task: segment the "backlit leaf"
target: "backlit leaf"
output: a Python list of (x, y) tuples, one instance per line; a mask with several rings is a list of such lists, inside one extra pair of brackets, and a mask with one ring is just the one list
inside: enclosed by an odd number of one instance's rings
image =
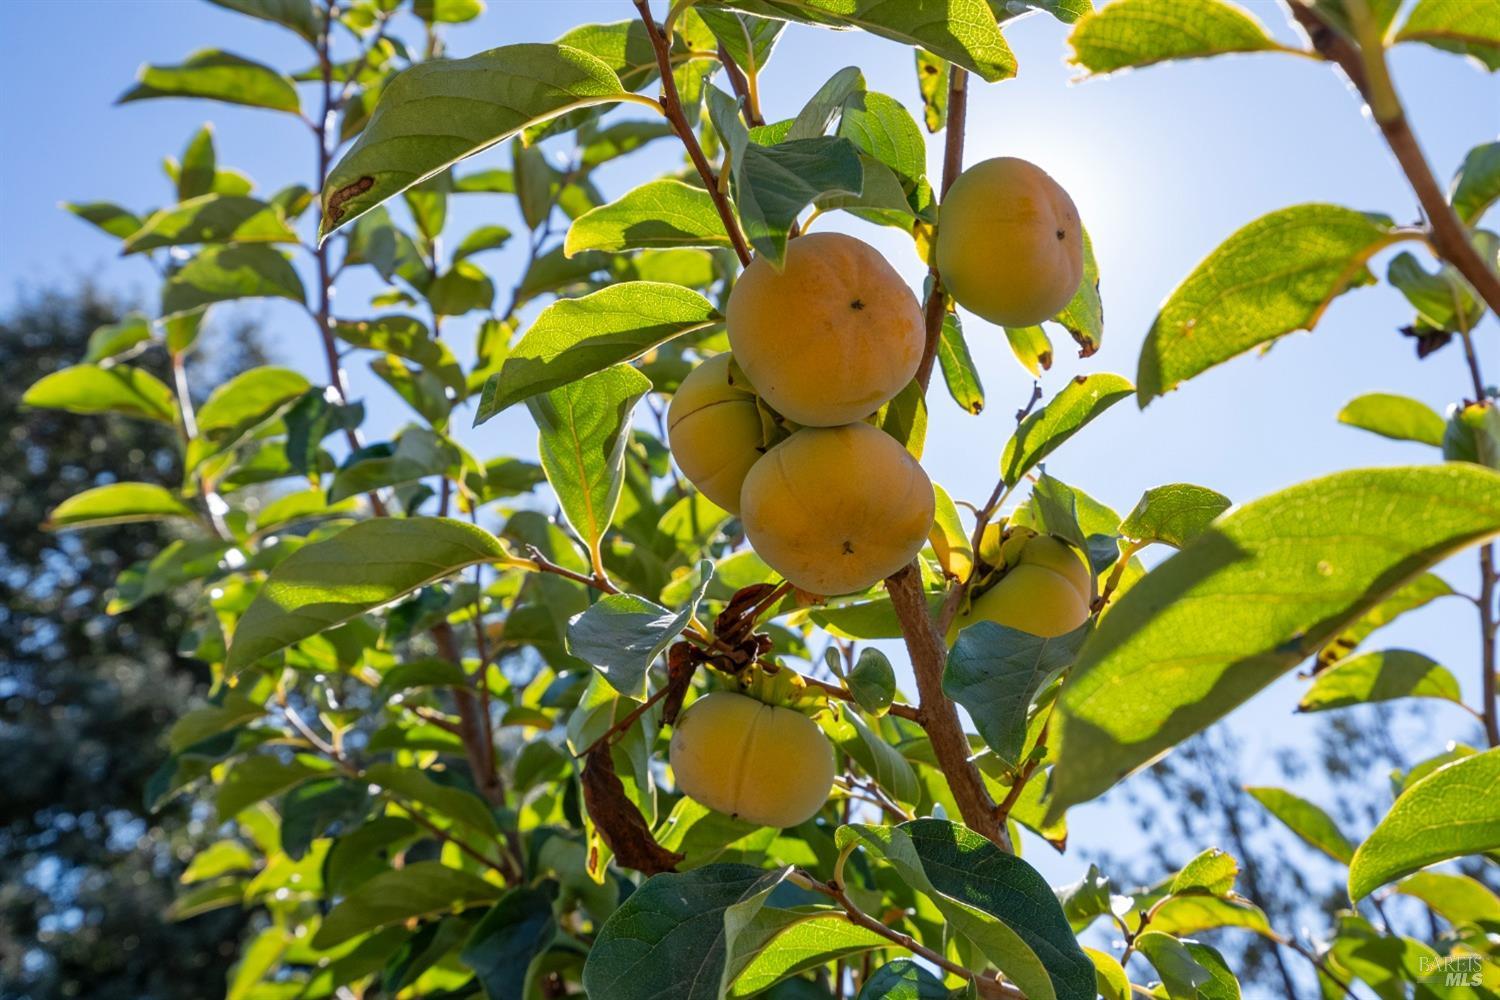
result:
[(1125, 592), (1086, 643), (1061, 694), (1053, 730), (1060, 757), (1052, 772), (1052, 815), (1096, 795), (1175, 744), (1211, 724), (1318, 649), (1409, 580), (1449, 555), (1500, 532), (1500, 473), (1457, 462), (1446, 466), (1355, 470), (1304, 483), (1248, 504), (1225, 516)]
[(293, 81), (266, 65), (224, 51), (211, 49), (196, 52), (179, 66), (143, 65), (138, 74), (138, 83), (119, 98), (117, 103), (167, 97), (202, 98), (293, 113), (300, 112), (300, 103)]
[(1332, 299), (1350, 288), (1373, 281), (1365, 262), (1381, 249), (1408, 236), (1396, 230), (1390, 219), (1332, 205), (1308, 204), (1279, 210), (1250, 223), (1222, 243), (1173, 291), (1154, 321), (1141, 352), (1137, 382), (1142, 406), (1201, 372), (1292, 331), (1312, 329)]

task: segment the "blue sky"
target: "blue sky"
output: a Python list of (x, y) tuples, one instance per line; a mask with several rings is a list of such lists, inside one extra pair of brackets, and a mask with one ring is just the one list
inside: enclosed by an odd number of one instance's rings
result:
[[(971, 90), (967, 160), (1014, 154), (1041, 164), (1073, 194), (1099, 255), (1106, 322), (1103, 350), (1080, 362), (1061, 330), (1053, 337), (1060, 357), (1043, 382), (1049, 395), (1079, 371), (1116, 371), (1133, 378), (1140, 344), (1159, 303), (1201, 258), (1243, 223), (1285, 205), (1326, 200), (1414, 222), (1417, 207), (1394, 163), (1344, 83), (1325, 65), (1279, 53), (1168, 65), (1080, 84), (1064, 62), (1066, 28), (1036, 15), (1006, 29), (1021, 66), (1018, 79)], [(159, 163), (207, 120), (215, 124), (220, 162), (248, 172), (265, 194), (293, 181), (311, 183), (314, 143), (304, 125), (284, 115), (170, 99), (111, 108), (142, 62), (173, 63), (198, 48), (219, 47), (282, 67), (302, 68), (310, 61), (302, 43), (285, 31), (191, 0), (8, 0), (0, 6), (0, 135), (5, 136), (0, 161), (0, 307), (28, 289), (83, 275), (148, 305), (156, 298), (154, 275), (143, 262), (115, 257), (112, 241), (57, 208), (59, 200), (110, 200), (141, 210), (171, 200)], [(1397, 331), (1410, 312), (1395, 291), (1376, 286), (1337, 300), (1315, 334), (1290, 336), (1263, 357), (1246, 357), (1201, 376), (1142, 412), (1123, 402), (1050, 461), (1048, 470), (1125, 512), (1152, 485), (1199, 482), (1242, 502), (1303, 479), (1347, 468), (1429, 461), (1430, 450), (1379, 439), (1336, 424), (1334, 416), (1345, 401), (1369, 390), (1400, 391), (1443, 409), (1468, 385), (1459, 351), (1451, 347), (1420, 363)], [(997, 457), (1032, 386), (996, 329), (970, 316), (966, 328), (989, 395), (986, 413), (969, 417), (936, 391), (925, 466), (956, 497), (982, 501), (995, 481)], [(1409, 44), (1393, 52), (1394, 76), (1434, 170), (1445, 181), (1470, 147), (1500, 132), (1500, 83), (1458, 58)], [(763, 98), (768, 119), (790, 116), (834, 70), (858, 63), (870, 84), (919, 110), (910, 51), (874, 37), (794, 27), (786, 33), (770, 65)], [(630, 17), (628, 0), (491, 0), (489, 14), (449, 35), (455, 56), (517, 41), (551, 39), (572, 25)], [(1422, 648), (1452, 668), (1471, 697), (1478, 685), (1476, 628), (1468, 605), (1447, 600), (1389, 629), (1385, 644)], [(1246, 779), (1274, 780), (1269, 750), (1305, 742), (1311, 721), (1291, 715), (1299, 683), (1289, 676), (1238, 713), (1234, 727), (1246, 744)], [(279, 359), (313, 373), (322, 371), (314, 329), (296, 307), (256, 304), (243, 308), (263, 320)], [(520, 407), (463, 438), (480, 457), (534, 451), (534, 431)], [(923, 272), (908, 239), (894, 232), (825, 217), (819, 224), (849, 230), (878, 245), (917, 289)], [(679, 151), (666, 143), (598, 176), (610, 196), (679, 161)], [(1123, 846), (1117, 807), (1105, 803), (1073, 811), (1074, 844)], [(450, 206), (451, 233), (494, 222), (521, 228), (506, 199), (470, 196)], [(1436, 753), (1445, 739), (1475, 740), (1479, 733), (1467, 715), (1438, 706), (1412, 752)], [(355, 393), (369, 399), (373, 432), (398, 427), (409, 416), (366, 370), (353, 370)], [(1082, 862), (1039, 847), (1029, 853), (1055, 882), (1077, 878)], [(1487, 318), (1476, 334), (1491, 382), (1500, 370), (1496, 320)], [(1297, 42), (1277, 4), (1256, 0), (1246, 5), (1283, 41)], [(515, 245), (480, 260), (508, 288), (523, 249)], [(359, 317), (374, 286), (351, 282), (336, 305), (341, 316)], [(1453, 564), (1449, 577), (1471, 590), (1472, 559)], [(505, 152), (493, 150), (472, 165), (503, 165)], [(934, 142), (930, 151), (935, 177), (942, 149)]]

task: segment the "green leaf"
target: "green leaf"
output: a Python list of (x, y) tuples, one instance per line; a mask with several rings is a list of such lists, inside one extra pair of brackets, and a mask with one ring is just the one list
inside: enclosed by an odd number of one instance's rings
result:
[(652, 181), (628, 192), (616, 201), (595, 208), (576, 218), (568, 229), (563, 251), (569, 258), (588, 250), (611, 251), (685, 247), (726, 248), (732, 245), (711, 196), (705, 189), (667, 178)]
[(1078, 20), (1067, 41), (1072, 49), (1071, 62), (1095, 75), (1172, 60), (1196, 58), (1236, 52), (1273, 51), (1279, 48), (1260, 24), (1235, 5), (1219, 0), (1118, 0)]
[(549, 948), (559, 931), (549, 894), (541, 888), (518, 887), (509, 892), (483, 916), (462, 948), (460, 956), (465, 965), (474, 970), (488, 1000), (506, 1000), (523, 996), (532, 962)]
[(900, 443), (917, 460), (921, 459), (925, 443), (928, 419), (928, 415), (925, 394), (920, 383), (915, 378), (881, 407), (872, 419), (873, 423)]
[(834, 28), (853, 27), (910, 46), (917, 46), (972, 71), (989, 83), (1015, 76), (1016, 62), (985, 0), (944, 0), (939, 4), (890, 3), (886, 0), (698, 0), (696, 8), (702, 11), (721, 7), (759, 16)]
[(21, 399), (22, 405), (48, 409), (59, 409), (78, 414), (115, 413), (172, 424), (177, 420), (177, 407), (173, 391), (155, 377), (142, 369), (125, 365), (114, 365), (106, 369), (89, 363), (63, 369), (45, 376), (27, 389)]
[(1358, 902), (1376, 888), (1437, 862), (1500, 849), (1500, 797), (1492, 794), (1500, 778), (1500, 747), (1470, 756), (1439, 768), (1406, 789), (1367, 839), (1359, 845), (1350, 864), (1348, 887), (1351, 900)]
[(193, 457), (199, 462), (209, 454), (230, 448), (259, 426), (277, 417), (312, 389), (311, 383), (299, 371), (275, 366), (260, 366), (241, 373), (216, 387), (197, 412), (197, 427), (202, 444), (208, 446)]
[(816, 199), (829, 194), (859, 195), (864, 185), (863, 167), (854, 145), (846, 139), (825, 136), (791, 140), (769, 147), (748, 143), (735, 159), (736, 197), (746, 237), (754, 248), (779, 266), (784, 258), (789, 231), (798, 214)]
[(1231, 500), (1214, 490), (1190, 484), (1171, 484), (1146, 490), (1141, 499), (1119, 527), (1119, 534), (1141, 543), (1159, 542), (1179, 548), (1208, 528), (1216, 518), (1231, 506)]
[(926, 145), (920, 128), (901, 102), (885, 94), (861, 89), (852, 93), (841, 106), (837, 135), (851, 140), (860, 151), (888, 167), (900, 182), (903, 189), (909, 195), (915, 193), (926, 174)]
[(233, 675), (274, 652), (395, 600), (419, 588), (476, 563), (506, 561), (510, 556), (500, 541), (482, 529), (453, 519), (425, 517), (418, 519), (379, 518), (354, 524), (332, 537), (305, 545), (276, 566), (237, 625), (226, 661), (226, 670)]
[(944, 317), (937, 353), (943, 376), (950, 395), (961, 408), (974, 415), (981, 413), (985, 404), (984, 391), (977, 368), (971, 356), (957, 315), (949, 312)]
[(950, 80), (948, 61), (918, 48), (915, 53), (917, 81), (924, 108), (924, 125), (929, 133), (935, 133), (944, 128), (947, 122)]
[(739, 864), (712, 864), (684, 873), (665, 873), (652, 876), (613, 913), (600, 929), (583, 968), (583, 986), (589, 995), (614, 1000), (650, 1000), (668, 995), (676, 1000), (717, 1000), (728, 986), (737, 938), (762, 908), (768, 895), (784, 878), (789, 869), (770, 871)]
[(711, 302), (693, 290), (666, 283), (637, 281), (612, 285), (584, 297), (556, 300), (544, 310), (510, 352), (499, 373), (486, 382), (474, 422), (482, 423), (516, 402), (554, 390), (624, 362), (631, 361), (671, 339), (723, 320)]
[(484, 270), (468, 260), (458, 259), (453, 262), (450, 269), (437, 276), (426, 290), (426, 298), (437, 316), (460, 316), (472, 311), (492, 309), (495, 295), (494, 285)]
[(365, 933), (408, 920), (438, 916), (493, 902), (503, 894), (501, 888), (466, 872), (451, 868), (437, 861), (414, 861), (401, 868), (382, 872), (355, 887), (325, 917), (311, 944), (314, 949), (330, 949)]
[(1245, 788), (1251, 796), (1306, 843), (1346, 866), (1354, 856), (1354, 848), (1331, 817), (1320, 807), (1281, 788), (1261, 786)]
[[(1471, 287), (1452, 265), (1441, 263), (1435, 272), (1428, 272), (1410, 252), (1402, 252), (1391, 259), (1387, 272), (1387, 281), (1400, 291), (1415, 310), (1414, 336), (1427, 335), (1439, 332), (1449, 333), (1472, 329), (1484, 315), (1486, 305), (1474, 293)], [(1471, 239), (1483, 257), (1496, 258), (1497, 238), (1485, 231), (1478, 231)]]
[(80, 527), (92, 527), (137, 522), (157, 521), (172, 518), (193, 518), (195, 513), (175, 495), (160, 485), (150, 483), (122, 482), (96, 487), (71, 496), (54, 508), (43, 526), (46, 530)]
[(1053, 357), (1053, 349), (1050, 339), (1042, 326), (1036, 325), (1025, 327), (1004, 327), (1007, 339), (1015, 357), (1034, 378), (1040, 377), (1042, 371), (1050, 369)]
[(438, 783), (422, 770), (390, 763), (380, 763), (367, 768), (363, 776), (367, 782), (384, 788), (406, 803), (413, 804), (469, 827), (478, 832), (492, 837), (499, 831), (496, 822), (485, 802), (472, 792)]
[(281, 793), (305, 781), (328, 774), (333, 765), (311, 758), (299, 757), (287, 762), (273, 756), (260, 754), (247, 757), (232, 765), (219, 786), (216, 803), (218, 822), (225, 823), (250, 806)]
[(460, 23), (472, 20), (480, 15), (486, 8), (484, 0), (414, 0), (413, 11), (421, 20), (431, 23)]
[(896, 680), (893, 668), (884, 653), (873, 647), (866, 647), (860, 651), (859, 657), (846, 679), (847, 686), (856, 703), (867, 712), (877, 716), (884, 715), (894, 700), (896, 689)]
[(1491, 5), (1465, 3), (1460, 0), (1419, 0), (1394, 38), (1396, 42), (1419, 41), (1446, 51), (1470, 56), (1491, 71), (1500, 70), (1500, 11)]
[(142, 313), (129, 313), (120, 323), (101, 326), (90, 335), (84, 361), (89, 364), (93, 364), (139, 353), (139, 349), (152, 338), (152, 324)]
[(1094, 963), (1097, 977), (1096, 988), (1102, 1000), (1131, 1000), (1132, 993), (1129, 979), (1118, 959), (1109, 953), (1086, 947), (1083, 950)]
[(299, 114), (300, 104), (293, 81), (270, 67), (221, 50), (208, 49), (194, 53), (180, 66), (143, 66), (138, 73), (138, 83), (116, 101), (121, 104), (146, 99), (170, 97), (202, 98)]
[(1292, 331), (1312, 329), (1332, 299), (1351, 288), (1373, 280), (1365, 264), (1378, 250), (1407, 237), (1386, 218), (1327, 204), (1307, 204), (1279, 210), (1254, 221), (1228, 238), (1177, 287), (1157, 315), (1141, 351), (1137, 381), (1142, 406), (1188, 379), (1216, 365)]
[(1024, 419), (1006, 445), (1001, 461), (1001, 472), (1006, 483), (1015, 486), (1028, 472), (1087, 424), (1134, 390), (1128, 380), (1110, 373), (1075, 376), (1047, 404)]
[(1195, 894), (1205, 894), (1215, 896), (1225, 896), (1232, 892), (1239, 871), (1238, 864), (1232, 856), (1216, 848), (1210, 848), (1193, 858), (1174, 875), (1168, 890), (1172, 895)]
[(468, 233), (454, 250), (454, 260), (458, 261), (482, 252), (503, 248), (511, 236), (511, 231), (499, 225), (484, 225), (476, 228)]
[(699, 566), (700, 582), (691, 599), (676, 613), (635, 595), (615, 594), (605, 596), (569, 621), (567, 635), (569, 653), (593, 665), (620, 694), (638, 698), (644, 696), (646, 675), (650, 666), (678, 636), (691, 620), (712, 576), (712, 564), (704, 560)]
[(279, 208), (250, 197), (206, 194), (155, 212), (123, 244), (124, 253), (130, 254), (171, 246), (217, 243), (296, 243), (299, 237), (287, 224)]
[(335, 165), (324, 187), (320, 238), (422, 180), (531, 126), (576, 109), (616, 101), (626, 93), (614, 71), (596, 57), (568, 46), (530, 43), (499, 47), (467, 58), (426, 61), (402, 72), (386, 85), (370, 120), (351, 149)]
[(652, 386), (649, 379), (628, 365), (616, 365), (527, 400), (528, 406), (539, 429), (539, 453), (541, 465), (570, 524), (596, 557), (619, 500), (625, 451), (629, 439), (630, 415), (635, 405)]
[(1093, 797), (1179, 741), (1211, 724), (1321, 647), (1406, 582), (1444, 558), (1500, 532), (1500, 475), (1474, 465), (1354, 470), (1303, 483), (1251, 503), (1223, 517), (1124, 593), (1085, 645), (1062, 692), (1053, 730), (1060, 756), (1052, 774), (1052, 815)]
[(602, 129), (586, 128), (579, 133), (581, 143), (580, 162), (585, 169), (589, 170), (634, 151), (657, 139), (672, 137), (676, 134), (668, 122), (660, 121), (631, 120), (618, 122)]
[(280, 24), (292, 30), (309, 42), (316, 42), (320, 27), (320, 20), (314, 12), (310, 0), (209, 0), (215, 4), (257, 18)]
[(1494, 399), (1487, 399), (1480, 403), (1470, 403), (1455, 408), (1446, 424), (1442, 444), (1442, 451), (1445, 461), (1471, 462), (1500, 470), (1500, 406)]
[(1500, 925), (1500, 898), (1483, 883), (1469, 876), (1424, 870), (1406, 878), (1394, 886), (1395, 891), (1421, 900), (1455, 927), (1475, 924), (1492, 932)]
[(1470, 150), (1453, 180), (1450, 190), (1450, 202), (1458, 215), (1466, 224), (1473, 225), (1500, 196), (1500, 141), (1478, 145)]
[(141, 220), (131, 212), (115, 204), (106, 202), (72, 203), (63, 201), (61, 208), (81, 218), (107, 233), (121, 239), (127, 238), (139, 228)]
[(1375, 631), (1407, 612), (1421, 607), (1441, 597), (1453, 595), (1453, 590), (1444, 580), (1432, 573), (1425, 572), (1381, 602), (1346, 628), (1320, 650), (1316, 661), (1318, 669), (1323, 669), (1346, 657)]
[(863, 986), (856, 1000), (950, 1000), (951, 993), (940, 979), (910, 959), (896, 959), (877, 969)]
[(913, 765), (879, 732), (854, 713), (848, 713), (845, 717), (849, 727), (842, 730), (838, 745), (840, 750), (851, 758), (883, 789), (899, 802), (915, 804), (922, 793)]
[(1263, 910), (1248, 901), (1236, 896), (1218, 897), (1200, 894), (1188, 894), (1166, 898), (1157, 908), (1150, 925), (1154, 929), (1165, 933), (1182, 936), (1225, 927), (1241, 928), (1269, 937), (1273, 934)]
[(1398, 649), (1381, 652), (1374, 652), (1347, 658), (1320, 672), (1299, 703), (1298, 711), (1311, 712), (1407, 697), (1436, 698), (1462, 704), (1459, 683), (1452, 673), (1422, 653)]
[(426, 428), (413, 426), (402, 432), (393, 446), (384, 443), (368, 446), (357, 451), (336, 472), (328, 489), (328, 502), (338, 503), (360, 494), (410, 483), (446, 472), (456, 461), (454, 449), (444, 438)]
[(841, 849), (858, 842), (891, 864), (904, 882), (930, 898), (942, 914), (949, 931), (964, 935), (1032, 1000), (1094, 1000), (1095, 967), (1080, 948), (1055, 895), (1040, 874), (1026, 862), (962, 826), (938, 819), (918, 819), (892, 827), (849, 825), (840, 828), (835, 839)]
[[(1079, 288), (1067, 305), (1052, 320), (1064, 327), (1079, 347), (1079, 357), (1091, 357), (1100, 347), (1103, 334), (1103, 310), (1099, 287), (1099, 270), (1090, 235), (1086, 228), (1082, 231), (1084, 263), (1083, 273)], [(1050, 343), (1043, 337), (1047, 352), (1047, 362), (1040, 367), (1050, 367)], [(1012, 339), (1013, 351), (1017, 347)]]
[(840, 909), (796, 910), (766, 908), (761, 910), (741, 934), (741, 943), (736, 950), (748, 959), (742, 971), (737, 972), (727, 998), (737, 998), (761, 995), (778, 983), (800, 972), (824, 966), (841, 958), (889, 945), (888, 938), (852, 923)]
[(1141, 934), (1136, 940), (1136, 947), (1156, 968), (1169, 1000), (1240, 1000), (1240, 987), (1220, 954), (1209, 946), (1192, 941), (1181, 941), (1167, 934), (1152, 930)]
[(468, 683), (468, 676), (461, 666), (448, 660), (436, 658), (426, 658), (398, 664), (382, 674), (376, 693), (379, 698), (387, 699), (398, 693), (419, 688), (440, 687), (462, 687)]
[(1445, 423), (1442, 417), (1425, 404), (1405, 396), (1386, 393), (1369, 393), (1353, 399), (1341, 409), (1338, 415), (1338, 421), (1396, 440), (1403, 440), (1441, 446)]
[(221, 704), (207, 706), (188, 712), (174, 723), (168, 734), (168, 746), (174, 753), (183, 751), (212, 737), (236, 728), (266, 713), (264, 706), (238, 689), (229, 689)]
[(193, 137), (184, 151), (181, 163), (177, 168), (177, 190), (179, 202), (184, 202), (202, 195), (213, 193), (217, 170), (217, 161), (211, 126), (205, 125)]
[(849, 66), (838, 71), (816, 91), (791, 123), (784, 135), (778, 136), (778, 141), (812, 138), (822, 136), (845, 103), (853, 94), (865, 92), (866, 86), (862, 71), (856, 66)]
[(1010, 770), (1019, 768), (1026, 742), (1028, 715), (1035, 696), (1072, 664), (1090, 630), (1088, 625), (1051, 640), (988, 621), (980, 621), (963, 630), (949, 652), (942, 680), (944, 693), (966, 709), (984, 741)]
[(266, 245), (250, 244), (242, 246), (209, 246), (169, 277), (163, 287), (161, 309), (164, 318), (178, 315), (217, 302), (246, 298), (269, 297), (285, 298), (300, 303), (305, 302), (305, 290), (297, 271), (282, 253)]
[(753, 17), (703, 7), (693, 10), (744, 73), (754, 75), (764, 68), (770, 57), (777, 40), (787, 25), (784, 21)]

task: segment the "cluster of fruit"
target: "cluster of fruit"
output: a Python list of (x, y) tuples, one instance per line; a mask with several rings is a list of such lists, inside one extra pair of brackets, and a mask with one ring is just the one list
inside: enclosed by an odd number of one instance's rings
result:
[[(669, 443), (680, 470), (709, 499), (738, 516), (755, 551), (791, 584), (812, 594), (835, 595), (864, 590), (909, 563), (930, 535), (934, 508), (933, 487), (919, 464), (897, 441), (868, 421), (914, 378), (925, 347), (925, 321), (915, 295), (873, 247), (843, 234), (808, 234), (792, 240), (780, 271), (763, 259), (752, 261), (731, 292), (726, 315), (731, 352), (707, 359), (684, 379), (668, 410)], [(942, 285), (962, 306), (993, 323), (1014, 326), (1037, 324), (1059, 313), (1078, 290), (1083, 270), (1081, 226), (1070, 196), (1038, 167), (1019, 159), (1000, 158), (977, 164), (959, 177), (944, 199), (935, 246)], [(831, 792), (836, 770), (832, 747), (813, 721), (796, 710), (726, 691), (700, 698), (677, 720), (669, 756), (679, 790), (709, 808), (763, 826), (792, 827), (814, 817)], [(990, 525), (981, 538), (971, 601), (953, 621), (949, 641), (966, 625), (985, 619), (1048, 638), (1068, 633), (1088, 620), (1093, 577), (1080, 554), (1064, 542), (1019, 526)]]
[[(911, 561), (928, 537), (934, 509), (931, 484), (919, 464), (898, 442), (867, 421), (911, 382), (927, 345), (923, 312), (911, 290), (877, 250), (852, 236), (807, 234), (791, 241), (780, 270), (762, 257), (752, 262), (735, 285), (726, 308), (730, 354), (711, 357), (688, 375), (673, 398), (668, 415), (669, 445), (680, 469), (709, 499), (739, 516), (755, 552), (794, 586), (811, 594), (838, 595), (866, 589)], [(1038, 323), (1058, 313), (1075, 294), (1082, 276), (1082, 234), (1076, 210), (1067, 193), (1035, 165), (1013, 158), (996, 158), (973, 166), (959, 177), (944, 199), (936, 244), (937, 264), (944, 288), (962, 305), (991, 322), (1012, 326)]]

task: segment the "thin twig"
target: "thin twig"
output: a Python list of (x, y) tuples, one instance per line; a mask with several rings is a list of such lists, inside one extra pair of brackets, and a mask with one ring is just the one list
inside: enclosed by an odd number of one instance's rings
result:
[(1322, 14), (1302, 0), (1288, 0), (1292, 14), (1307, 33), (1317, 53), (1340, 67), (1364, 100), (1427, 218), (1426, 237), (1434, 253), (1459, 271), (1494, 313), (1500, 314), (1500, 276), (1473, 244), (1469, 233), (1448, 202), (1411, 129), (1390, 78), (1382, 39), (1364, 0), (1354, 0), (1348, 6), (1352, 18), (1363, 28), (1359, 46), (1328, 22)]
[(951, 961), (945, 956), (925, 946), (910, 936), (887, 926), (862, 911), (837, 880), (822, 882), (807, 872), (799, 870), (797, 874), (799, 883), (831, 899), (840, 906), (851, 923), (874, 933), (922, 958), (946, 972), (974, 983), (981, 997), (1011, 1000), (1025, 1000), (1025, 994), (1014, 987), (990, 977), (977, 974)]
[[(944, 165), (939, 192), (940, 199), (946, 195), (962, 170), (962, 166), (967, 104), (967, 71), (951, 64), (949, 68), (948, 116), (945, 137)], [(945, 294), (935, 259), (929, 269), (930, 290), (924, 307), (926, 341), (923, 355), (915, 377), (925, 393), (930, 382), (947, 308)]]
[(728, 200), (719, 188), (718, 180), (701, 147), (691, 125), (687, 122), (672, 71), (669, 45), (650, 11), (649, 0), (633, 0), (644, 24), (655, 53), (662, 84), (661, 109), (678, 135), (713, 201), (742, 265), (747, 267), (751, 261), (751, 254)]
[(747, 125), (754, 127), (763, 126), (765, 123), (761, 115), (758, 103), (758, 96), (748, 80), (746, 75), (725, 48), (721, 44), (717, 51), (717, 57), (725, 70), (733, 90), (744, 102), (744, 112)]

